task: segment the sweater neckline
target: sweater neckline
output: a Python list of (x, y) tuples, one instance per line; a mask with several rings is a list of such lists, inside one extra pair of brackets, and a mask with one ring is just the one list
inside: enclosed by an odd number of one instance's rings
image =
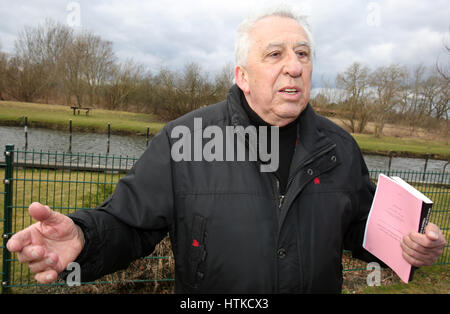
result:
[[(251, 125), (258, 126), (272, 126), (272, 125), (263, 120), (249, 105), (244, 95), (242, 93), (241, 95), (242, 99), (241, 103), (244, 109), (248, 116)], [(282, 127), (279, 127), (279, 131), (280, 133), (291, 132), (295, 132), (297, 123), (299, 119), (297, 116), (297, 119), (286, 125)]]

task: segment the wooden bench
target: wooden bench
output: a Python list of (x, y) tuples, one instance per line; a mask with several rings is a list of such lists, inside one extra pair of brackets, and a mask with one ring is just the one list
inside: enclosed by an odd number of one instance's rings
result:
[(94, 109), (90, 107), (84, 107), (72, 106), (70, 107), (73, 111), (73, 115), (76, 115), (76, 111), (78, 111), (78, 115), (80, 114), (80, 110), (85, 110), (85, 113), (87, 117), (88, 115), (90, 110)]

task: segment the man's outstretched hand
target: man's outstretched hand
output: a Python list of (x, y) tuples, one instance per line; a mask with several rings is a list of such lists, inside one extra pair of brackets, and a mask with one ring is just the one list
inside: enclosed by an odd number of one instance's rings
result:
[(68, 264), (74, 261), (80, 253), (84, 244), (84, 237), (80, 228), (68, 217), (60, 213), (53, 211), (47, 206), (34, 202), (29, 207), (29, 213), (37, 222), (12, 236), (7, 243), (7, 249), (11, 252), (16, 252), (19, 262), (23, 263), (27, 263), (31, 271), (36, 274), (35, 279), (41, 283), (50, 283), (56, 280), (58, 274), (66, 268)]

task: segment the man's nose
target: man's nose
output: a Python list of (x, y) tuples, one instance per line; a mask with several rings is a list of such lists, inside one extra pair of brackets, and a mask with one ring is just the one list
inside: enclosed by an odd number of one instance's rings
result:
[(284, 73), (289, 75), (292, 77), (298, 77), (302, 75), (303, 67), (303, 65), (299, 59), (298, 55), (294, 52), (292, 52), (287, 55), (285, 62), (284, 69)]

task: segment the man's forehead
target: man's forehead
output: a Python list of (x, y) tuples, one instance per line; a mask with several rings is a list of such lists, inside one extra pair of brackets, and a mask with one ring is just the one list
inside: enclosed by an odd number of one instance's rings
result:
[(269, 44), (275, 44), (279, 43), (283, 44), (288, 38), (292, 42), (301, 42), (305, 43), (309, 46), (307, 34), (301, 25), (294, 19), (286, 17), (270, 16), (271, 17), (266, 17), (258, 21), (254, 26), (250, 33), (250, 37), (255, 41), (266, 46)]

